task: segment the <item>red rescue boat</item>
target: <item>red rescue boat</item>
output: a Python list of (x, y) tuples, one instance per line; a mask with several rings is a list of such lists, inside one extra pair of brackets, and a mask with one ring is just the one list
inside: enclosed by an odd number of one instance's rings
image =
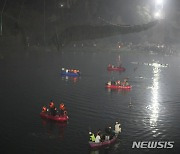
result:
[(128, 86), (114, 85), (107, 85), (104, 87), (112, 89), (131, 89), (133, 87), (129, 85)]
[(117, 134), (110, 140), (105, 141), (98, 143), (94, 143), (96, 142), (89, 141), (89, 144), (91, 148), (98, 148), (110, 145), (114, 143), (116, 141), (118, 134)]
[(49, 113), (41, 112), (40, 114), (41, 118), (51, 120), (60, 122), (64, 122), (68, 121), (69, 117), (66, 115), (62, 115), (64, 116), (58, 115), (54, 116), (47, 114)]
[(108, 65), (107, 70), (110, 71), (125, 71), (126, 69), (124, 67), (118, 66)]

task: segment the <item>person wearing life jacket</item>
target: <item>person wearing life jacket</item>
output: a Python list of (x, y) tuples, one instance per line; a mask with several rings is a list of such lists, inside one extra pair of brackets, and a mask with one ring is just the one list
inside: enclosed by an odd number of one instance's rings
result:
[(121, 81), (119, 80), (115, 82), (118, 84), (116, 85), (120, 85), (121, 83)]
[(59, 107), (60, 109), (60, 115), (65, 116), (63, 115), (67, 115), (67, 111), (65, 107), (64, 103), (61, 103)]
[(116, 80), (118, 81), (115, 81), (115, 85), (119, 86), (120, 84), (120, 80)]
[(89, 141), (95, 142), (95, 138), (96, 139), (94, 134), (91, 132), (89, 132)]
[(129, 85), (127, 77), (125, 80), (124, 78), (124, 85), (127, 86)]
[(116, 122), (115, 125), (115, 131), (114, 129), (115, 133), (116, 134), (117, 134), (121, 132), (120, 124), (121, 125), (119, 122)]
[(57, 112), (57, 108), (55, 106), (53, 101), (51, 100), (50, 104), (49, 102), (49, 107), (50, 115), (55, 116)]
[(128, 86), (129, 86), (129, 83), (127, 81), (125, 85)]
[(53, 108), (54, 106), (54, 102), (51, 100), (49, 104), (49, 108)]
[(43, 105), (42, 110), (43, 113), (47, 112), (47, 110), (46, 106), (44, 106)]
[(111, 85), (111, 81), (109, 81), (108, 80), (107, 85)]

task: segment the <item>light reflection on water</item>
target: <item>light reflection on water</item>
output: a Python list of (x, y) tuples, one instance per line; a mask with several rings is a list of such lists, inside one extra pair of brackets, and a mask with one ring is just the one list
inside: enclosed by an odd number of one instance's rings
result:
[(74, 83), (75, 83), (79, 82), (77, 81), (80, 80), (80, 77), (72, 77), (66, 76), (62, 76), (61, 79), (66, 81), (70, 81)]
[(152, 105), (150, 105), (150, 110), (152, 111), (150, 117), (150, 126), (152, 127), (157, 126), (157, 122), (159, 113), (159, 96), (158, 98), (159, 94), (159, 82), (160, 68), (158, 67), (154, 67), (153, 70), (153, 86), (151, 91), (152, 95), (151, 102), (152, 100)]

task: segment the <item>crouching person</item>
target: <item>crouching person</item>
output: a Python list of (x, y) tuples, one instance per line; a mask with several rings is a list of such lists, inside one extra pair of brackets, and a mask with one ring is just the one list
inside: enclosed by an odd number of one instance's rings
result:
[(91, 132), (89, 132), (89, 141), (94, 142), (95, 142), (95, 135)]

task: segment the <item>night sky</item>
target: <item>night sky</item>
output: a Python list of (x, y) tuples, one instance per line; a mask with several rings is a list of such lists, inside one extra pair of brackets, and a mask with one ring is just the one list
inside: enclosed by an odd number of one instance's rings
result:
[[(104, 35), (98, 33), (98, 27), (93, 33), (98, 34), (89, 38), (88, 34), (93, 32), (87, 30), (85, 34), (83, 30), (78, 32), (78, 37), (76, 33), (71, 34), (65, 29), (70, 29), (70, 31), (75, 31), (74, 26), (80, 29), (82, 25), (93, 26), (98, 26), (96, 27), (107, 25), (112, 27), (115, 25), (126, 25), (130, 26), (147, 24), (157, 19), (153, 16), (157, 11), (154, 0), (149, 1), (139, 0), (90, 0), (54, 0), (50, 1), (46, 0), (33, 1), (23, 0), (19, 0), (15, 1), (11, 0), (0, 0), (1, 18), (1, 33), (0, 42), (2, 49), (9, 49), (7, 42), (16, 48), (26, 48), (28, 43), (35, 46), (55, 46), (59, 49), (62, 44), (69, 44), (72, 40), (75, 41), (108, 37), (113, 35), (106, 35), (105, 31), (108, 32), (104, 29)], [(177, 43), (180, 41), (179, 36), (180, 22), (179, 18), (180, 10), (179, 11), (180, 2), (176, 0), (169, 1), (165, 0), (163, 4), (162, 13), (163, 11), (163, 19), (159, 19), (159, 24), (153, 28), (144, 28), (142, 27), (140, 31), (145, 31), (142, 39), (141, 33), (131, 36), (137, 38), (139, 42), (145, 41), (152, 42)], [(119, 33), (113, 33), (114, 36), (125, 37)], [(136, 30), (130, 30), (130, 34), (136, 32)], [(122, 30), (123, 35), (127, 33), (126, 30)], [(15, 37), (17, 42), (13, 42)]]

